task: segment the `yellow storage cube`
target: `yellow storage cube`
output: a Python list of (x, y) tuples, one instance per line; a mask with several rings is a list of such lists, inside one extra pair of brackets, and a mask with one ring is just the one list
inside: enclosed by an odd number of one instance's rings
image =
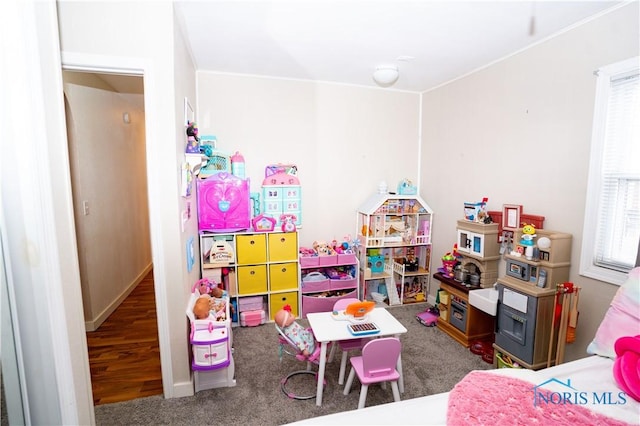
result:
[(238, 235), (236, 239), (237, 249), (237, 264), (254, 264), (266, 262), (266, 238), (265, 234), (252, 234), (248, 235)]
[(269, 261), (273, 262), (280, 261), (298, 260), (297, 232), (292, 232), (290, 233), (271, 233), (268, 235), (269, 249)]
[(297, 263), (292, 262), (290, 263), (278, 263), (269, 265), (269, 274), (270, 290), (274, 291), (292, 289), (298, 289), (298, 272)]
[(298, 301), (298, 291), (292, 292), (276, 293), (270, 295), (270, 319), (274, 321), (274, 316), (277, 311), (281, 309), (286, 305), (291, 305), (291, 313), (297, 317), (299, 316)]
[(267, 291), (267, 270), (266, 265), (254, 265), (252, 266), (239, 266), (237, 269), (237, 276), (238, 294), (241, 295), (245, 294), (266, 293)]

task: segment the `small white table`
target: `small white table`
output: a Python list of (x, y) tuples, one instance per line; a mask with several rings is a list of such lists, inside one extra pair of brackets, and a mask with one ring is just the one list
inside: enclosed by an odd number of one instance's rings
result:
[[(344, 320), (337, 320), (333, 318), (332, 312), (308, 313), (307, 318), (315, 336), (317, 342), (321, 343), (321, 350), (317, 385), (316, 406), (322, 406), (323, 383), (326, 365), (327, 349), (329, 343), (356, 338), (349, 331), (347, 327), (350, 321)], [(375, 308), (368, 316), (364, 322), (371, 322), (376, 324), (381, 332), (363, 337), (370, 337), (397, 336), (407, 332), (406, 328), (384, 308)], [(401, 356), (398, 359), (397, 368), (400, 375), (398, 384), (400, 392), (404, 392), (404, 387)]]

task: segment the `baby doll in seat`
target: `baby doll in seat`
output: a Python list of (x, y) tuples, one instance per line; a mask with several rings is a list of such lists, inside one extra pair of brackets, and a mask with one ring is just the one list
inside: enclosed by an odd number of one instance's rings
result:
[(316, 349), (316, 342), (311, 330), (305, 328), (295, 321), (295, 317), (291, 312), (291, 308), (289, 305), (285, 305), (284, 307), (275, 313), (274, 318), (276, 324), (280, 329), (283, 334), (287, 337), (289, 341), (293, 343), (306, 358), (315, 353)]

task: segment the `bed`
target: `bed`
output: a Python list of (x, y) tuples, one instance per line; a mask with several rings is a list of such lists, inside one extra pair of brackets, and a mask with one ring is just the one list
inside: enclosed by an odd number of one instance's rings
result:
[[(587, 348), (588, 357), (537, 371), (522, 369), (500, 369), (470, 372), (449, 392), (308, 419), (292, 424), (323, 425), (333, 424), (366, 425), (373, 424), (468, 425), (493, 424), (498, 425), (560, 424), (609, 425), (640, 424), (640, 397), (638, 376), (640, 369), (640, 267), (630, 271), (628, 281), (619, 288), (593, 340)], [(616, 344), (621, 337), (635, 339), (637, 352), (633, 354), (633, 384), (629, 375), (620, 376), (620, 359), (630, 359)]]

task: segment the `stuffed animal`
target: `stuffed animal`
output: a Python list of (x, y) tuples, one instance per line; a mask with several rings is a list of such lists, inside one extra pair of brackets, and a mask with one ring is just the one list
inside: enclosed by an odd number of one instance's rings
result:
[(313, 246), (314, 249), (318, 256), (324, 256), (334, 254), (333, 250), (327, 242), (322, 240), (320, 241), (314, 241)]

